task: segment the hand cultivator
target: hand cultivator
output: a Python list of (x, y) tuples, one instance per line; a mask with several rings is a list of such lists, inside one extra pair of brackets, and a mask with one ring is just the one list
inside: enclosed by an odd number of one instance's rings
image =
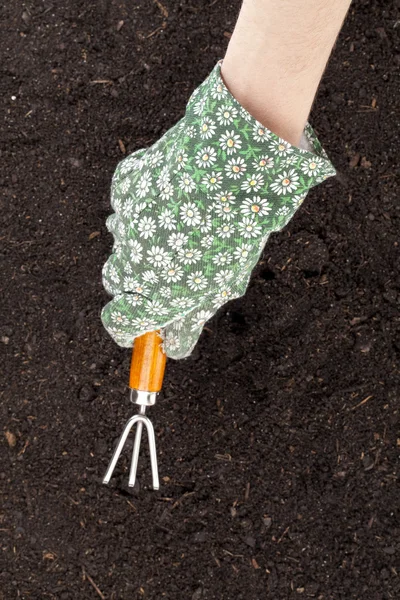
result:
[(147, 429), (149, 444), (153, 485), (153, 489), (159, 490), (159, 483), (156, 448), (154, 429), (150, 420), (145, 414), (146, 408), (155, 405), (157, 395), (161, 389), (165, 370), (166, 356), (162, 347), (162, 339), (158, 331), (154, 331), (145, 334), (135, 339), (132, 354), (129, 385), (131, 402), (140, 406), (139, 413), (133, 416), (128, 420), (117, 444), (103, 480), (103, 484), (108, 484), (110, 480), (119, 457), (132, 427), (137, 423), (129, 480), (130, 488), (135, 485), (143, 426)]

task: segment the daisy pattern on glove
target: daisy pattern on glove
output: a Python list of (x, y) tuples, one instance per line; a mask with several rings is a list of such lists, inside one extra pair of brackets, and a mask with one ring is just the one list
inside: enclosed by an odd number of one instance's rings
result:
[(107, 227), (114, 237), (113, 251), (102, 270), (103, 287), (114, 297), (102, 310), (101, 319), (106, 329), (117, 343), (124, 347), (131, 346), (136, 337), (154, 329), (161, 330), (167, 355), (172, 358), (183, 358), (191, 353), (205, 324), (224, 303), (245, 294), (252, 272), (271, 233), (282, 229), (300, 207), (310, 188), (335, 175), (335, 170), (309, 124), (304, 129), (305, 148), (295, 147), (271, 131), (251, 115), (233, 96), (222, 80), (220, 59), (205, 80), (192, 92), (182, 119), (149, 148), (143, 148), (120, 161), (113, 176), (111, 186), (111, 204), (114, 211), (107, 219)]

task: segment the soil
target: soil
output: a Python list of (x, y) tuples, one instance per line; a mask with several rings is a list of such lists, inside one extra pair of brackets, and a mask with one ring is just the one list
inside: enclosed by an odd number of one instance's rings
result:
[(100, 310), (109, 299), (101, 284), (101, 269), (111, 250), (112, 239), (104, 225), (111, 212), (109, 190), (112, 173), (123, 155), (152, 144), (183, 115), (188, 97), (224, 55), (241, 2), (187, 2), (104, 0), (55, 3), (11, 0), (0, 7), (0, 34), (2, 115), (0, 188), (2, 193), (1, 395), (1, 540), (0, 599), (213, 600), (310, 599), (323, 600), (384, 600), (400, 598), (400, 532), (398, 492), (400, 315), (398, 150), (399, 1), (355, 0), (324, 76), (310, 119), (339, 174), (313, 190), (285, 230), (271, 237), (245, 296), (224, 306), (208, 324), (194, 353), (187, 360), (168, 361), (164, 389), (151, 414), (156, 429), (161, 489), (153, 492), (146, 441), (139, 463), (139, 480), (134, 490), (127, 487), (131, 452), (126, 448), (108, 487), (101, 482), (123, 424), (133, 412), (127, 397), (130, 351), (116, 346), (101, 325)]

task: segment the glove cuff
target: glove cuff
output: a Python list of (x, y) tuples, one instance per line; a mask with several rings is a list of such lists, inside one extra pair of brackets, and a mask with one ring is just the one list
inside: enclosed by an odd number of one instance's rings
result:
[[(281, 153), (277, 152), (279, 159), (286, 154), (290, 156), (288, 160), (280, 160), (280, 167), (290, 166), (294, 161), (294, 157), (312, 160), (317, 159), (317, 166), (315, 175), (309, 182), (308, 188), (320, 183), (330, 177), (336, 175), (336, 171), (322, 146), (309, 122), (305, 125), (299, 147), (293, 145), (267, 128), (248, 112), (232, 94), (225, 84), (221, 74), (223, 59), (219, 59), (206, 79), (194, 90), (189, 99), (186, 108), (186, 115), (187, 119), (183, 119), (181, 125), (183, 131), (187, 126), (187, 122), (191, 120), (191, 116), (196, 119), (202, 117), (206, 127), (208, 119), (215, 120), (215, 114), (219, 115), (219, 124), (226, 124), (226, 129), (233, 129), (233, 124), (238, 131), (252, 131), (251, 140), (251, 145), (255, 152), (264, 152), (275, 143), (278, 149), (282, 147)], [(228, 113), (230, 109), (234, 109), (235, 119), (223, 121), (223, 116), (225, 107)], [(254, 134), (258, 129), (258, 135)]]

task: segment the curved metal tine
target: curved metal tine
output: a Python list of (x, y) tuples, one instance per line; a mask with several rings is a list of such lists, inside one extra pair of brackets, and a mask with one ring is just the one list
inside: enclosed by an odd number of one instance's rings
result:
[(135, 422), (142, 418), (140, 415), (133, 415), (127, 422), (121, 435), (110, 462), (105, 475), (103, 479), (103, 484), (108, 484), (110, 480), (115, 467), (130, 431)]
[(151, 465), (153, 482), (153, 489), (158, 491), (159, 485), (158, 468), (157, 461), (156, 444), (155, 440), (154, 427), (149, 419), (148, 424), (149, 425), (147, 429), (148, 431), (149, 445)]
[(134, 442), (134, 446), (132, 455), (132, 459), (130, 471), (129, 482), (129, 487), (133, 487), (135, 484), (140, 449), (142, 433), (143, 429), (143, 422), (144, 421), (140, 420), (137, 425), (136, 433)]
[(151, 466), (152, 471), (153, 489), (158, 491), (159, 487), (159, 482), (157, 460), (155, 437), (153, 425), (150, 420), (146, 417), (142, 414), (138, 415), (138, 426), (136, 434), (133, 452), (129, 481), (129, 486), (132, 487), (135, 485), (139, 452), (140, 447), (143, 424), (145, 425), (147, 430), (149, 443)]

